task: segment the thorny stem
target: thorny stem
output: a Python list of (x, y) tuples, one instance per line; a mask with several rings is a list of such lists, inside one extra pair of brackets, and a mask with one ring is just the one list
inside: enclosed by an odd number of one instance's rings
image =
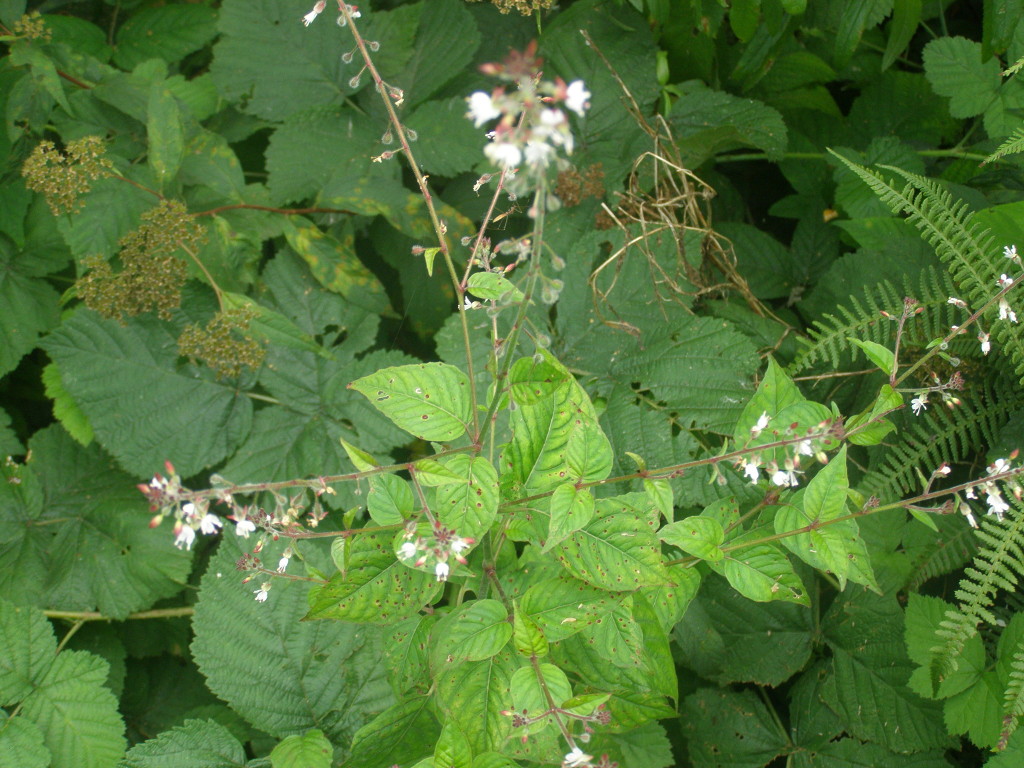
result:
[[(425, 175), (421, 171), (410, 146), (406, 130), (399, 119), (386, 84), (374, 64), (365, 41), (359, 32), (346, 2), (340, 2), (339, 6), (365, 63), (365, 68), (370, 74), (385, 106), (390, 122), (401, 145), (420, 190), (442, 255), (454, 288), (458, 305), (463, 306), (465, 291), (457, 275), (447, 236), (447, 227), (439, 218)], [(466, 372), (471, 383), (470, 394), (474, 434), (479, 431), (478, 413), (474, 371), (470, 343), (468, 319), (463, 311), (460, 316), (464, 345), (467, 353)]]

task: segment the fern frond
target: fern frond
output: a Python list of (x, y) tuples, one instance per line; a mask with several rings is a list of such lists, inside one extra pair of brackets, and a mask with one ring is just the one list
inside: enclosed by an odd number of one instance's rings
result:
[(936, 633), (942, 642), (931, 650), (933, 655), (930, 668), (933, 691), (937, 691), (942, 680), (959, 667), (958, 657), (967, 640), (974, 636), (980, 623), (994, 624), (996, 619), (990, 608), (998, 591), (1013, 591), (1024, 572), (1024, 516), (1021, 503), (1011, 498), (1011, 509), (1002, 520), (989, 516), (984, 516), (976, 533), (983, 544), (972, 566), (965, 569), (965, 576), (955, 594), (959, 604), (957, 609), (948, 611)]
[(982, 165), (988, 164), (1008, 155), (1024, 152), (1024, 125), (1016, 129), (996, 150), (982, 161)]
[(891, 445), (878, 464), (872, 467), (862, 483), (863, 489), (884, 500), (899, 497), (915, 488), (918, 469), (927, 476), (944, 462), (957, 462), (982, 446), (993, 442), (999, 430), (1014, 411), (1024, 406), (1024, 393), (1016, 387), (1002, 387), (997, 390), (985, 385), (973, 395), (965, 394), (955, 412), (942, 408), (934, 408), (915, 418), (910, 428), (903, 431), (900, 440)]
[(958, 570), (974, 557), (978, 548), (972, 529), (959, 517), (936, 516), (935, 522), (939, 529), (938, 536), (930, 531), (920, 537), (922, 541), (927, 540), (927, 546), (912, 547), (904, 537), (904, 548), (912, 559), (912, 564), (904, 588), (911, 591), (917, 591), (927, 580)]
[(814, 321), (809, 331), (809, 338), (801, 339), (804, 345), (787, 369), (792, 376), (823, 360), (833, 369), (840, 368), (840, 358), (854, 349), (849, 337), (872, 341), (891, 348), (894, 342), (895, 324), (882, 320), (881, 311), (898, 314), (902, 309), (904, 297), (912, 295), (925, 310), (907, 329), (908, 337), (904, 341), (904, 347), (917, 341), (923, 344), (948, 333), (949, 327), (959, 319), (947, 302), (949, 296), (956, 292), (949, 275), (930, 267), (922, 270), (916, 285), (907, 280), (896, 285), (887, 280), (880, 282), (859, 296), (850, 295), (848, 304), (838, 306), (835, 314), (824, 315), (824, 319)]
[(1010, 666), (1009, 680), (1004, 695), (1003, 714), (1004, 712), (1003, 725), (999, 740), (999, 750), (1004, 749), (1017, 726), (1019, 717), (1024, 716), (1024, 639), (1018, 641)]

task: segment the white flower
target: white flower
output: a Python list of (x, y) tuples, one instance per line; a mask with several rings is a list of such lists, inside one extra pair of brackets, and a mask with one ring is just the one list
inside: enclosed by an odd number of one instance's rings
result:
[(987, 469), (987, 474), (990, 475), (998, 474), (1012, 470), (1012, 465), (1006, 458), (997, 458)]
[(966, 308), (967, 306), (966, 302), (958, 298), (954, 297), (949, 297), (947, 301), (948, 304), (956, 306), (960, 308)]
[(466, 100), (469, 106), (469, 110), (466, 116), (474, 121), (475, 127), (481, 127), (484, 123), (501, 116), (501, 113), (495, 106), (491, 95), (482, 91), (472, 93)]
[(408, 541), (403, 543), (398, 552), (398, 557), (404, 560), (412, 559), (417, 553), (417, 548), (415, 542)]
[(439, 582), (446, 580), (450, 572), (450, 567), (446, 562), (440, 561), (436, 563), (435, 568), (436, 580)]
[(195, 530), (190, 526), (182, 524), (177, 533), (174, 544), (177, 548), (182, 549), (190, 550), (191, 546), (196, 538)]
[(974, 517), (972, 512), (968, 506), (964, 505), (963, 509), (963, 513), (967, 519), (972, 528), (976, 529), (979, 527)]
[(813, 445), (811, 440), (805, 440), (797, 444), (796, 448), (796, 452), (798, 455), (813, 456), (814, 452)]
[(577, 746), (564, 756), (562, 764), (563, 768), (582, 768), (589, 765), (591, 760), (593, 760), (593, 756), (585, 753)]
[(1013, 278), (1009, 277), (1005, 274), (1001, 274), (1001, 275), (998, 281), (999, 288), (1006, 288), (1014, 284)]
[(268, 599), (269, 591), (271, 587), (271, 582), (264, 582), (258, 590), (254, 590), (255, 598), (256, 602), (264, 602)]
[(787, 470), (779, 469), (772, 476), (772, 481), (776, 486), (785, 487), (795, 487), (798, 485), (798, 481), (795, 471), (791, 469)]
[(303, 24), (308, 27), (316, 19), (320, 13), (322, 13), (326, 6), (326, 0), (318, 0), (311, 11), (303, 17)]
[(463, 304), (458, 307), (458, 309), (463, 311), (468, 310), (479, 308), (482, 306), (479, 301), (474, 301), (467, 297), (464, 297)]
[(748, 461), (744, 463), (743, 470), (743, 474), (750, 479), (751, 483), (756, 483), (759, 478), (759, 469), (757, 464), (753, 461)]
[(192, 519), (197, 515), (195, 504), (188, 502), (183, 504), (181, 509), (183, 514), (186, 519)]
[(243, 519), (236, 521), (236, 530), (235, 528), (236, 535), (244, 538), (248, 538), (249, 534), (256, 530), (255, 524), (250, 520), (244, 517)]
[(1017, 260), (1018, 256), (1015, 244), (1009, 246), (1005, 246), (1003, 251), (1004, 257), (1013, 260)]
[(585, 85), (582, 80), (576, 80), (569, 85), (567, 89), (565, 102), (566, 107), (577, 113), (581, 118), (589, 105), (588, 100), (592, 94), (585, 89)]
[(990, 354), (991, 347), (991, 343), (990, 338), (988, 333), (983, 332), (978, 334), (978, 339), (981, 345), (981, 349), (984, 355)]
[(204, 516), (200, 522), (200, 529), (203, 534), (210, 535), (215, 534), (218, 529), (222, 527), (222, 523), (219, 517), (209, 513)]
[(770, 418), (765, 410), (752, 428), (751, 426), (750, 433), (751, 437), (757, 437), (767, 426), (770, 420)]
[(1008, 319), (1013, 323), (1017, 323), (1017, 316), (1008, 303), (1005, 298), (1001, 298), (999, 302), (999, 319)]
[(470, 548), (471, 544), (473, 543), (473, 539), (463, 538), (455, 538), (450, 545), (451, 552), (457, 555)]
[(927, 393), (923, 393), (912, 399), (911, 404), (912, 409), (915, 416), (920, 414), (920, 412), (927, 409)]
[(1002, 520), (1004, 513), (1010, 509), (1009, 505), (1002, 496), (998, 488), (994, 486), (986, 489), (987, 496), (986, 501), (989, 507), (989, 512), (995, 514), (999, 520)]
[(522, 154), (519, 148), (514, 144), (502, 141), (489, 144), (484, 148), (485, 155), (496, 165), (506, 168), (510, 168), (518, 166), (522, 160)]
[(284, 556), (279, 559), (277, 570), (278, 573), (284, 573), (286, 570), (290, 560), (290, 557)]
[(547, 167), (551, 159), (555, 154), (555, 148), (546, 142), (540, 141), (528, 141), (525, 148), (525, 158), (528, 165), (535, 168), (542, 168)]

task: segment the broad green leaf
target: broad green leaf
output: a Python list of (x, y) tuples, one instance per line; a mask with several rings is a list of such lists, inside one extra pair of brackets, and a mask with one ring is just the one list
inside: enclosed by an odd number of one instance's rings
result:
[(555, 545), (561, 542), (570, 534), (587, 525), (594, 516), (595, 504), (594, 497), (590, 490), (578, 488), (571, 481), (556, 487), (550, 498), (550, 520), (548, 537), (541, 552), (550, 551)]
[(413, 464), (411, 473), (420, 484), (428, 487), (461, 486), (466, 484), (466, 479), (450, 469), (438, 461), (431, 459), (422, 459)]
[(330, 768), (332, 764), (333, 749), (330, 742), (319, 729), (311, 729), (303, 735), (292, 735), (287, 737), (275, 746), (271, 752), (270, 757), (273, 768)]
[(310, 609), (305, 619), (339, 619), (350, 623), (390, 624), (413, 614), (436, 599), (441, 587), (430, 574), (407, 567), (396, 559), (392, 546), (393, 534), (388, 530), (356, 535), (347, 551), (347, 571), (333, 576), (328, 584), (314, 589), (309, 596)]
[(834, 46), (834, 58), (838, 68), (846, 65), (856, 50), (864, 33), (880, 23), (890, 12), (893, 0), (852, 0), (843, 6), (842, 13), (838, 15), (838, 27), (835, 31)]
[(402, 695), (410, 691), (426, 692), (430, 684), (430, 679), (428, 659), (429, 634), (437, 619), (436, 615), (420, 615), (409, 617), (409, 618), (397, 623), (385, 640), (383, 655), (388, 669), (393, 688), (397, 694)]
[[(851, 443), (858, 445), (878, 445), (885, 436), (895, 429), (894, 424), (887, 419), (882, 418), (883, 414), (894, 411), (904, 404), (903, 395), (897, 392), (888, 384), (883, 384), (879, 394), (868, 408), (847, 420), (846, 424), (847, 438)], [(858, 427), (862, 428), (853, 434), (848, 434)]]
[(702, 688), (685, 698), (681, 708), (681, 719), (691, 761), (696, 765), (764, 766), (770, 763), (789, 748), (787, 736), (778, 720), (753, 691), (729, 691), (710, 688)]
[[(892, 750), (902, 752), (944, 748), (950, 743), (941, 716), (941, 704), (921, 698), (907, 687), (912, 665), (903, 643), (903, 613), (894, 596), (881, 597), (865, 592), (836, 601), (822, 621), (825, 637), (833, 653), (832, 665), (834, 675), (822, 691), (826, 704), (842, 718), (847, 731), (858, 738), (878, 742)], [(864, 700), (873, 702), (870, 711), (863, 707)], [(897, 723), (902, 726), (897, 731), (892, 725)]]
[(447, 723), (442, 729), (434, 751), (434, 766), (445, 766), (449, 768), (473, 768), (473, 754), (467, 739), (455, 723)]
[(556, 578), (538, 581), (529, 587), (519, 602), (520, 611), (532, 619), (550, 642), (558, 642), (601, 620), (623, 600), (625, 593), (613, 593), (594, 587), (564, 573)]
[(51, 627), (43, 614), (35, 608), (19, 606), (0, 598), (0, 645), (5, 649), (0, 658), (0, 705), (10, 707), (24, 699), (35, 687), (54, 658), (58, 647)]
[(533, 618), (522, 611), (517, 604), (513, 620), (513, 644), (517, 652), (521, 655), (528, 658), (539, 658), (549, 655), (549, 643), (543, 632)]
[(50, 768), (52, 757), (45, 744), (43, 734), (35, 723), (23, 717), (8, 717), (5, 712), (0, 718), (0, 764), (14, 766), (21, 768)]
[(665, 526), (659, 532), (659, 538), (667, 543), (704, 560), (716, 562), (721, 561), (725, 555), (720, 548), (725, 539), (721, 524), (713, 518), (700, 516), (692, 516)]
[(643, 669), (645, 665), (645, 636), (639, 624), (632, 616), (633, 600), (629, 598), (616, 605), (610, 613), (587, 628), (587, 640), (598, 648), (608, 663), (617, 667), (629, 669)]
[[(532, 719), (551, 709), (548, 696), (557, 707), (572, 696), (571, 686), (564, 672), (553, 664), (543, 662), (533, 666), (525, 666), (515, 671), (510, 680), (510, 690), (513, 709), (518, 712), (527, 712)], [(549, 716), (540, 719), (520, 729), (533, 735), (555, 725), (553, 718)]]
[(994, 99), (1000, 83), (998, 59), (992, 58), (982, 61), (981, 44), (962, 37), (939, 37), (928, 43), (922, 53), (926, 75), (935, 92), (950, 99), (949, 108), (950, 114), (956, 118), (968, 118), (982, 113)]
[(643, 483), (644, 489), (652, 503), (666, 521), (672, 523), (674, 518), (674, 496), (671, 484), (668, 479), (658, 479), (644, 478)]
[(517, 404), (524, 405), (534, 404), (551, 395), (568, 379), (568, 373), (560, 366), (555, 365), (546, 358), (523, 357), (515, 361), (508, 372), (512, 398)]
[(374, 469), (380, 465), (378, 461), (369, 453), (360, 449), (341, 438), (340, 442), (348, 457), (359, 472), (366, 472)]
[(895, 355), (889, 348), (871, 341), (850, 337), (848, 340), (863, 351), (870, 361), (877, 365), (882, 372), (888, 375), (892, 374), (895, 363)]
[(411, 517), (415, 509), (415, 498), (408, 482), (394, 475), (389, 474), (373, 475), (369, 480), (369, 490), (367, 496), (367, 508), (372, 519), (379, 525), (389, 525), (402, 524)]
[(421, 757), (432, 752), (434, 744), (440, 730), (429, 706), (431, 698), (427, 696), (419, 696), (396, 703), (381, 713), (356, 733), (351, 748), (351, 759), (345, 764), (358, 768), (388, 768), (396, 764), (409, 764)]
[(184, 130), (181, 111), (175, 98), (164, 83), (154, 82), (150, 88), (147, 115), (148, 160), (158, 181), (159, 188), (167, 190), (177, 175), (183, 158), (184, 148)]
[[(93, 431), (89, 421), (64, 388), (59, 368), (55, 363), (50, 363), (43, 368), (42, 379), (46, 396), (53, 401), (53, 409), (54, 415), (72, 437), (82, 445), (87, 447), (92, 441), (94, 437)], [(7, 450), (8, 454), (15, 452)]]
[(478, 298), (486, 300), (497, 300), (509, 294), (509, 303), (521, 302), (523, 295), (512, 282), (500, 275), (489, 272), (478, 272), (471, 275), (467, 283), (467, 288), (469, 292)]
[(457, 96), (446, 99), (433, 100), (422, 104), (410, 114), (404, 124), (419, 134), (414, 149), (416, 158), (425, 173), (448, 177), (452, 177), (470, 170), (479, 163), (486, 140), (482, 129), (475, 128), (472, 121), (466, 118), (466, 103), (464, 97)]
[(305, 333), (286, 317), (242, 294), (225, 291), (220, 295), (225, 309), (238, 309), (245, 308), (251, 311), (255, 316), (250, 323), (249, 332), (256, 339), (270, 344), (327, 356), (328, 354), (309, 334)]
[(118, 711), (116, 699), (106, 685), (108, 666), (105, 661), (88, 652), (65, 650), (55, 657), (41, 678), (35, 682), (35, 690), (22, 701), (21, 715), (37, 725), (52, 756), (51, 768), (109, 768), (124, 754), (124, 724)]
[(221, 461), (239, 445), (252, 425), (252, 402), (227, 383), (202, 378), (178, 364), (176, 336), (168, 325), (152, 317), (136, 317), (121, 325), (84, 309), (77, 309), (43, 344), (59, 367), (66, 390), (90, 420), (97, 439), (129, 471), (144, 478), (161, 469), (166, 459), (172, 459), (184, 477)]
[(467, 738), (474, 754), (505, 749), (506, 739), (513, 733), (510, 718), (499, 713), (509, 705), (511, 679), (514, 672), (528, 663), (508, 647), (495, 656), (476, 662), (466, 662), (446, 671), (436, 679), (436, 704), (445, 717), (458, 725)]
[[(79, 198), (84, 206), (72, 217), (61, 217), (56, 220), (56, 225), (72, 254), (77, 258), (98, 254), (108, 258), (118, 252), (120, 240), (139, 225), (139, 216), (155, 206), (152, 195), (122, 181), (109, 178), (100, 178), (92, 183), (90, 191)], [(147, 165), (123, 171), (123, 175), (134, 182), (150, 187), (156, 186)]]
[(573, 533), (556, 547), (557, 556), (563, 567), (576, 577), (594, 586), (610, 590), (629, 590), (666, 583), (666, 575), (659, 544), (652, 530), (633, 514), (624, 512), (596, 518), (584, 528)]
[(448, 528), (456, 531), (460, 537), (481, 540), (495, 520), (498, 510), (499, 495), (497, 472), (488, 460), (482, 456), (471, 457), (463, 453), (442, 460), (444, 468), (463, 481), (458, 485), (447, 484), (439, 488), (436, 493), (434, 509), (438, 519)]
[(908, 46), (921, 21), (922, 11), (922, 0), (894, 0), (892, 17), (887, 28), (888, 36), (881, 66), (883, 71), (892, 65)]
[(352, 382), (349, 387), (361, 393), (380, 411), (398, 426), (420, 439), (443, 442), (452, 440), (469, 431), (471, 420), (468, 377), (455, 367), (441, 363), (423, 364), (386, 368)]
[(940, 598), (913, 593), (909, 595), (905, 615), (904, 639), (909, 657), (918, 667), (913, 671), (908, 684), (911, 689), (923, 697), (931, 699), (947, 699), (963, 692), (979, 682), (987, 664), (985, 648), (980, 635), (974, 635), (966, 641), (958, 656), (958, 668), (943, 678), (936, 692), (933, 688), (930, 669), (937, 640), (936, 633), (946, 618), (947, 612), (954, 609), (953, 605)]
[[(383, 634), (374, 628), (336, 621), (300, 622), (308, 607), (308, 581), (274, 580), (266, 603), (254, 600), (254, 581), (243, 585), (233, 565), (243, 551), (240, 539), (225, 537), (201, 582), (193, 622), (192, 653), (211, 690), (258, 729), (280, 738), (318, 727), (336, 745), (349, 745), (358, 729), (393, 702), (381, 658), (383, 647)], [(272, 563), (283, 546), (279, 543), (269, 544), (260, 557)]]
[(732, 540), (727, 548), (725, 560), (718, 562), (709, 562), (713, 569), (727, 578), (732, 586), (745, 597), (760, 602), (779, 600), (790, 601), (808, 605), (809, 601), (806, 589), (783, 550), (775, 543), (765, 543), (745, 545), (745, 540), (756, 538), (756, 531)]
[(435, 676), (446, 664), (459, 664), (465, 661), (481, 661), (495, 655), (505, 646), (512, 635), (513, 627), (508, 621), (508, 612), (500, 601), (490, 599), (480, 599), (466, 604), (444, 617), (434, 625), (431, 635), (432, 665)]
[(762, 430), (762, 434), (768, 433), (761, 441), (774, 439), (771, 434), (782, 425), (771, 423), (787, 407), (807, 401), (792, 380), (773, 358), (769, 358), (768, 366), (755, 393), (743, 411), (735, 429), (734, 440), (739, 445), (744, 445), (753, 438), (750, 431), (765, 414), (769, 419), (767, 427)]
[(650, 604), (652, 610), (658, 618), (664, 631), (669, 632), (685, 615), (691, 602), (698, 592), (701, 582), (701, 571), (697, 568), (688, 568), (680, 564), (666, 566), (670, 586), (645, 588), (641, 592)]
[(20, 601), (67, 610), (98, 610), (110, 618), (123, 618), (132, 612), (147, 608), (160, 598), (177, 594), (191, 569), (191, 554), (169, 546), (172, 537), (153, 532), (148, 525), (148, 504), (135, 487), (136, 480), (118, 469), (98, 446), (81, 447), (56, 424), (35, 433), (29, 444), (31, 458), (24, 467), (8, 467), (12, 477), (18, 472), (18, 486), (5, 482), (0, 488), (0, 530), (0, 591)]
[(35, 276), (25, 266), (25, 259), (17, 254), (11, 242), (0, 233), (0, 305), (4, 308), (0, 315), (0, 377), (17, 367), (23, 356), (35, 347), (40, 336), (58, 324), (58, 295), (49, 284)]
[(730, 5), (729, 23), (732, 30), (741, 42), (746, 43), (752, 38), (760, 20), (760, 12), (761, 0), (737, 0)]
[(212, 41), (216, 34), (217, 13), (214, 8), (201, 5), (169, 5), (140, 8), (117, 30), (114, 62), (123, 69), (132, 70), (138, 64), (148, 59), (159, 58), (169, 63), (176, 62)]
[(134, 745), (125, 756), (119, 768), (243, 768), (246, 764), (245, 750), (236, 737), (224, 726), (213, 720), (189, 719), (181, 725), (163, 732), (151, 739)]
[(576, 481), (586, 483), (596, 482), (606, 479), (610, 473), (614, 457), (612, 453), (610, 442), (599, 425), (594, 422), (581, 421), (575, 425), (570, 433), (565, 456), (566, 463), (570, 471), (570, 477)]

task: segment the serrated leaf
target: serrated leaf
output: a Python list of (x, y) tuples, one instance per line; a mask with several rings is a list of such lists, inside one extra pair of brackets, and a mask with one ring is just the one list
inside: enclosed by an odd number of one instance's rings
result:
[(307, 351), (324, 356), (329, 355), (309, 334), (305, 333), (286, 317), (244, 295), (225, 291), (220, 295), (225, 309), (237, 309), (246, 308), (254, 314), (249, 326), (248, 335), (271, 344), (298, 350)]
[(94, 436), (92, 428), (85, 415), (66, 391), (64, 387), (59, 368), (55, 363), (50, 363), (43, 368), (42, 379), (46, 396), (52, 400), (54, 415), (74, 439), (84, 446), (88, 446), (92, 441)]
[(717, 765), (762, 766), (770, 763), (788, 748), (788, 737), (778, 721), (753, 691), (729, 691), (703, 688), (685, 698), (681, 708), (683, 729), (686, 734), (690, 759), (697, 765)]
[(57, 324), (59, 296), (50, 285), (29, 272), (18, 257), (10, 242), (0, 234), (0, 304), (4, 309), (0, 314), (0, 377), (15, 368), (23, 356), (35, 347), (40, 336)]
[(550, 498), (550, 521), (548, 533), (542, 552), (548, 552), (557, 544), (561, 542), (570, 534), (588, 524), (594, 515), (595, 507), (594, 497), (590, 490), (576, 487), (574, 483), (568, 482), (556, 487)]
[(584, 528), (573, 533), (556, 547), (557, 556), (562, 565), (574, 576), (595, 586), (610, 590), (629, 590), (666, 583), (666, 574), (658, 542), (650, 528), (629, 511), (598, 517)]
[(438, 621), (431, 634), (432, 665), (436, 671), (447, 664), (457, 664), (466, 661), (479, 661), (489, 658), (501, 651), (512, 635), (512, 626), (508, 621), (508, 612), (499, 601), (491, 599), (479, 599), (462, 606)]
[(667, 543), (704, 560), (718, 562), (725, 556), (720, 547), (725, 539), (724, 531), (720, 523), (713, 518), (700, 516), (691, 516), (677, 522), (664, 526), (659, 532), (658, 537)]
[(438, 489), (435, 498), (435, 511), (439, 520), (448, 528), (457, 532), (460, 537), (480, 540), (492, 526), (498, 511), (499, 496), (497, 472), (488, 460), (481, 456), (471, 457), (461, 453), (443, 460), (444, 467), (462, 480), (459, 485), (447, 485)]
[(51, 627), (43, 614), (37, 609), (16, 605), (4, 599), (0, 599), (0, 647), (4, 647), (4, 652), (0, 657), (0, 706), (9, 707), (25, 698), (39, 681), (56, 654), (57, 645)]
[(236, 737), (224, 726), (213, 720), (188, 719), (181, 725), (163, 732), (151, 739), (133, 746), (125, 756), (118, 768), (243, 768), (246, 764), (245, 750)]
[(20, 768), (49, 768), (52, 757), (44, 742), (43, 734), (35, 723), (23, 717), (10, 718), (5, 714), (0, 719), (0, 765), (13, 766)]
[[(456, 96), (451, 98), (429, 101), (421, 105), (410, 114), (404, 124), (417, 132), (419, 138), (415, 147), (416, 158), (425, 173), (451, 177), (470, 170), (480, 162), (481, 152), (486, 140), (481, 129), (474, 127), (473, 122), (466, 118), (466, 103), (463, 97)], [(438, 248), (428, 249), (437, 252)]]
[(309, 596), (310, 607), (305, 619), (336, 619), (356, 623), (389, 624), (413, 614), (436, 599), (441, 587), (430, 574), (407, 567), (396, 559), (392, 546), (394, 535), (388, 531), (376, 531), (355, 536), (348, 550), (346, 572), (334, 575), (328, 584), (314, 589)]
[(993, 57), (983, 62), (980, 43), (974, 42), (962, 37), (939, 37), (928, 43), (922, 53), (926, 77), (937, 94), (950, 98), (949, 109), (951, 115), (956, 118), (968, 118), (982, 113), (992, 102), (1000, 86), (999, 61)]
[(169, 5), (142, 8), (135, 12), (117, 31), (114, 62), (123, 69), (130, 70), (147, 59), (158, 58), (168, 62), (176, 62), (210, 42), (216, 34), (217, 13), (213, 8), (200, 5)]
[(124, 326), (80, 308), (46, 339), (44, 346), (59, 367), (66, 390), (90, 420), (98, 440), (129, 472), (147, 478), (161, 469), (165, 460), (172, 459), (185, 477), (222, 460), (238, 446), (252, 425), (252, 402), (232, 385), (200, 378), (178, 365), (176, 336), (170, 327), (153, 317), (140, 317), (129, 320)]
[(32, 692), (22, 703), (21, 715), (37, 725), (52, 756), (52, 768), (110, 768), (124, 753), (124, 724), (118, 711), (116, 698), (105, 685), (109, 668), (105, 661), (88, 652), (65, 650), (56, 656)]
[(450, 441), (469, 431), (472, 418), (470, 408), (468, 376), (453, 366), (442, 363), (427, 363), (381, 369), (375, 373), (352, 382), (349, 387), (363, 394), (371, 404), (401, 428), (420, 439), (441, 442)]
[(270, 755), (271, 764), (273, 768), (330, 768), (332, 764), (333, 749), (330, 742), (319, 729), (312, 729), (301, 735), (292, 735), (287, 737), (275, 746)]
[[(359, 728), (393, 701), (381, 659), (383, 642), (381, 633), (373, 628), (341, 622), (299, 622), (308, 607), (308, 582), (275, 579), (267, 601), (261, 604), (254, 599), (254, 583), (242, 584), (233, 565), (244, 549), (234, 536), (224, 539), (201, 582), (193, 622), (195, 638), (190, 649), (211, 690), (256, 727), (279, 738), (313, 728), (321, 728), (333, 744), (348, 745)], [(268, 546), (261, 556), (272, 562), (282, 547), (280, 543)]]
[(512, 282), (500, 275), (489, 272), (475, 272), (467, 282), (467, 290), (478, 298), (486, 300), (497, 300), (509, 294), (508, 303), (515, 303), (522, 300), (523, 295)]

